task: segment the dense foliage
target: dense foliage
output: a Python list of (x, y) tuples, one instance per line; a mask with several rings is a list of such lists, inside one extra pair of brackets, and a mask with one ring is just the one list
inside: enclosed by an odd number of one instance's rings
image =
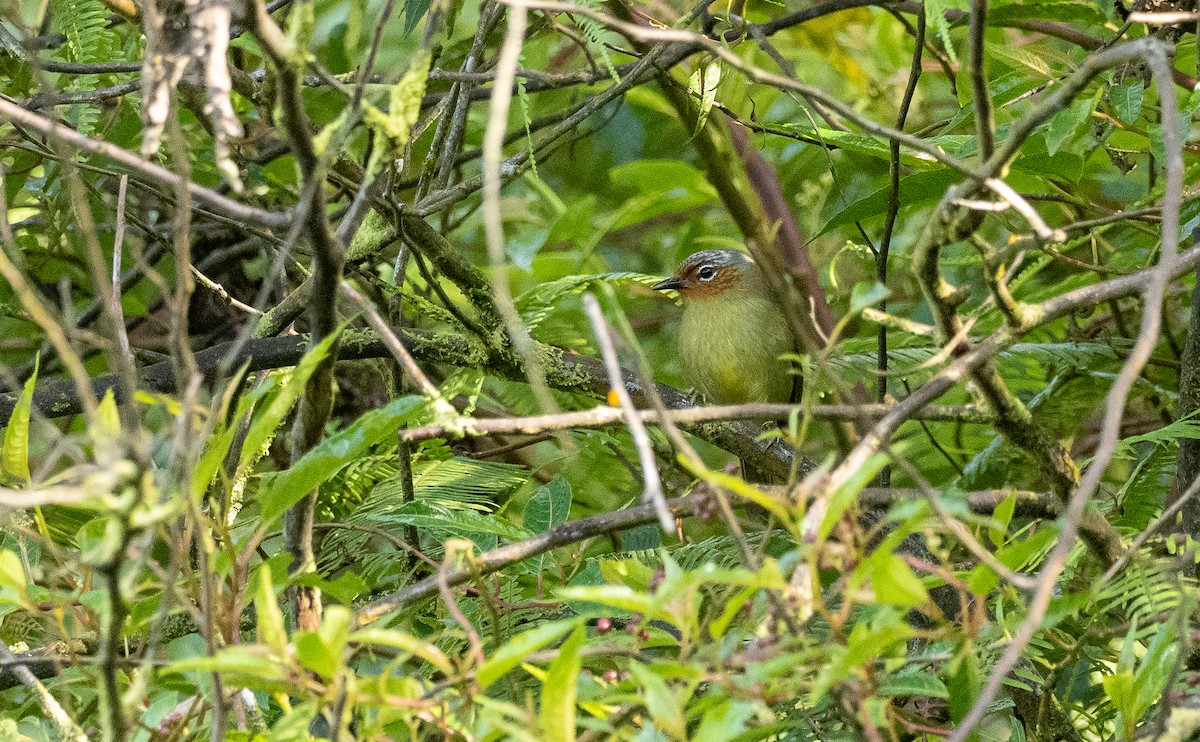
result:
[[(1190, 3), (1107, 0), (850, 0), (683, 4), (537, 0), (246, 1), (11, 0), (0, 5), (0, 247), (0, 639), (0, 739), (1009, 740), (1200, 739), (1195, 567), (1200, 528), (1200, 325), (1191, 316), (1200, 208), (1195, 182), (1197, 20)], [(707, 409), (689, 394), (677, 352), (679, 308), (650, 287), (693, 251), (748, 247), (789, 315), (805, 386), (798, 406)]]

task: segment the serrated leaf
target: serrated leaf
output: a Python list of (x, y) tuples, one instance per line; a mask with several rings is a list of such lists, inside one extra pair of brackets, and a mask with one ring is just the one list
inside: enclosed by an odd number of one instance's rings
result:
[(524, 515), (524, 527), (534, 533), (542, 533), (566, 521), (572, 502), (572, 490), (569, 482), (561, 477), (557, 477), (548, 483), (538, 488), (525, 506)]
[(1140, 116), (1143, 107), (1144, 93), (1144, 87), (1140, 79), (1134, 79), (1125, 83), (1111, 87), (1108, 91), (1108, 98), (1113, 107), (1114, 114), (1119, 121), (1128, 125), (1133, 124)]
[(1091, 99), (1078, 100), (1071, 106), (1057, 113), (1050, 121), (1046, 128), (1044, 137), (1048, 155), (1052, 157), (1066, 144), (1075, 138), (1090, 119), (1093, 106)]
[(662, 280), (662, 276), (654, 276), (638, 273), (607, 273), (603, 274), (575, 275), (541, 283), (517, 297), (515, 303), (525, 325), (532, 331), (545, 321), (565, 298), (582, 293), (601, 283), (617, 284), (626, 283), (636, 283), (648, 287)]
[(957, 59), (952, 41), (949, 36), (950, 29), (949, 23), (946, 18), (946, 10), (955, 9), (960, 4), (951, 0), (925, 0), (925, 14), (931, 22), (934, 30), (943, 43), (947, 56), (951, 63), (957, 63)]
[(414, 30), (421, 19), (428, 11), (432, 4), (432, 0), (406, 0), (403, 7), (404, 23), (404, 35), (406, 36)]
[(488, 534), (514, 541), (522, 540), (532, 535), (529, 531), (501, 518), (481, 514), (468, 510), (453, 511), (420, 501), (414, 501), (391, 510), (386, 516), (387, 520), (394, 523), (414, 526), (420, 529), (430, 529), (456, 536), (468, 537), (473, 534)]

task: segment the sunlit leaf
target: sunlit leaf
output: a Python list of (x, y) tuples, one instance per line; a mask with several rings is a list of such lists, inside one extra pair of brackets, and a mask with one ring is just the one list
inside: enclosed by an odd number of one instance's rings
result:
[(3, 442), (3, 455), (0, 459), (0, 474), (17, 480), (27, 485), (31, 482), (28, 459), (29, 435), (33, 393), (36, 385), (40, 360), (39, 355), (35, 360), (34, 370), (24, 384), (13, 408), (5, 430)]

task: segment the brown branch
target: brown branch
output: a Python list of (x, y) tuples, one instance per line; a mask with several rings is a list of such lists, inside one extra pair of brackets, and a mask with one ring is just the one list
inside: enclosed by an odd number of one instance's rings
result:
[(807, 248), (807, 244), (792, 213), (775, 168), (753, 147), (745, 131), (739, 127), (726, 127), (735, 151), (742, 160), (748, 182), (757, 196), (774, 233), (775, 241), (789, 273), (798, 279), (802, 287), (801, 296), (809, 302), (816, 323), (823, 335), (830, 336), (835, 323), (825, 291)]

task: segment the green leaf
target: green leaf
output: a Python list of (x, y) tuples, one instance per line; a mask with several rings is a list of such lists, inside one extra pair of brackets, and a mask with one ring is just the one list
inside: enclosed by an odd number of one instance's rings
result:
[(369, 585), (357, 574), (350, 571), (345, 571), (332, 580), (323, 579), (318, 572), (308, 572), (297, 575), (292, 580), (293, 584), (319, 588), (326, 595), (335, 601), (344, 605), (349, 605), (356, 597), (369, 591)]
[(0, 550), (0, 588), (6, 588), (14, 590), (19, 594), (24, 593), (26, 585), (26, 579), (24, 571), (19, 555), (9, 549)]
[(40, 353), (35, 359), (34, 371), (26, 381), (13, 409), (4, 434), (2, 458), (0, 456), (0, 473), (29, 485), (31, 480), (28, 462), (29, 427), (31, 418), (32, 398), (38, 374), (40, 359)]
[(276, 691), (291, 689), (289, 674), (265, 646), (258, 645), (240, 645), (223, 648), (212, 656), (198, 656), (179, 659), (168, 664), (163, 671), (169, 673), (220, 673), (227, 682), (245, 686), (255, 690)]
[(436, 645), (395, 629), (387, 629), (369, 628), (352, 633), (348, 640), (356, 645), (369, 646), (379, 646), (397, 649), (420, 658), (431, 664), (446, 676), (454, 675), (454, 668), (449, 659)]
[(916, 577), (905, 561), (895, 554), (885, 553), (871, 558), (875, 565), (870, 577), (877, 600), (881, 603), (909, 607), (921, 605), (929, 600), (929, 596), (920, 579)]
[(996, 524), (988, 528), (988, 535), (994, 546), (999, 547), (1003, 545), (1007, 529), (1015, 512), (1017, 498), (1015, 492), (1010, 494), (993, 510), (992, 519)]
[(257, 571), (259, 584), (254, 601), (258, 641), (268, 646), (281, 657), (286, 655), (288, 640), (284, 618), (272, 585), (270, 563), (264, 563)]
[(372, 447), (393, 437), (398, 429), (406, 422), (410, 414), (423, 404), (422, 397), (409, 396), (395, 400), (385, 407), (368, 411), (348, 427), (320, 442), (287, 470), (269, 478), (264, 478), (265, 482), (257, 495), (261, 510), (259, 527), (266, 528), (284, 513), (348, 463), (368, 453)]
[(1137, 690), (1133, 672), (1129, 670), (1121, 670), (1115, 673), (1103, 677), (1102, 684), (1105, 694), (1117, 710), (1124, 737), (1131, 740), (1136, 722)]
[(716, 190), (707, 180), (701, 171), (683, 162), (659, 160), (639, 160), (614, 167), (608, 175), (615, 189), (635, 191), (639, 196), (630, 199), (621, 207), (609, 229), (614, 230), (637, 224), (667, 214), (683, 213), (717, 199)]
[(403, 8), (404, 22), (404, 35), (406, 36), (414, 30), (421, 19), (428, 11), (432, 4), (432, 0), (405, 0)]
[(581, 668), (581, 650), (586, 635), (585, 628), (578, 624), (570, 636), (559, 649), (559, 653), (548, 669), (542, 691), (542, 702), (539, 718), (539, 725), (545, 742), (571, 742), (576, 739), (576, 701), (579, 675)]
[(720, 698), (715, 704), (706, 710), (693, 738), (697, 740), (732, 740), (747, 730), (747, 722), (754, 713), (754, 708), (751, 704), (740, 701), (733, 701), (727, 698)]
[(599, 284), (635, 283), (648, 287), (660, 281), (663, 277), (637, 273), (608, 273), (604, 274), (574, 275), (538, 284), (515, 299), (515, 304), (525, 324), (532, 330), (547, 320), (567, 297), (580, 294)]
[(1031, 20), (1063, 21), (1085, 25), (1106, 23), (1108, 19), (1094, 3), (1069, 0), (1025, 0), (1021, 2), (1011, 2), (996, 4), (989, 8), (987, 20), (989, 26), (1001, 26), (1020, 25)]
[(333, 655), (339, 659), (343, 656), (348, 640), (352, 617), (350, 610), (344, 606), (329, 606), (325, 610), (317, 633)]
[(581, 601), (592, 602), (635, 613), (640, 613), (649, 618), (673, 622), (673, 617), (654, 596), (620, 585), (601, 585), (599, 586), (569, 586), (560, 588), (556, 593), (559, 599), (567, 601)]
[[(1162, 162), (1165, 157), (1165, 144), (1163, 140), (1161, 123), (1156, 123), (1147, 127), (1150, 140), (1150, 150), (1157, 161)], [(1176, 129), (1182, 139), (1186, 140), (1191, 124), (1190, 111), (1178, 111), (1176, 115)]]
[(950, 38), (950, 25), (946, 18), (946, 10), (956, 8), (960, 3), (950, 0), (925, 0), (925, 13), (932, 23), (933, 29), (943, 43), (947, 56), (952, 63), (957, 63), (953, 42)]
[[(813, 126), (801, 123), (778, 124), (777, 129), (825, 143), (847, 152), (890, 162), (891, 156), (890, 146), (886, 139), (869, 135)], [(976, 137), (967, 135), (942, 135), (926, 139), (927, 144), (938, 147), (955, 156), (962, 157), (964, 152), (969, 152), (976, 147)], [(944, 168), (933, 155), (902, 148), (900, 158), (903, 165), (926, 170)]]
[(629, 667), (631, 672), (643, 690), (644, 702), (647, 709), (658, 728), (676, 739), (686, 739), (686, 724), (682, 710), (677, 699), (664, 679), (650, 668), (638, 662), (632, 662)]
[[(899, 198), (902, 210), (934, 202), (940, 199), (950, 186), (962, 180), (962, 176), (957, 172), (944, 169), (925, 172), (920, 172), (904, 177), (900, 180), (900, 193)], [(850, 203), (831, 215), (820, 231), (823, 234), (834, 228), (885, 214), (888, 208), (891, 190), (890, 186), (885, 186), (866, 196)]]
[(539, 650), (573, 628), (578, 628), (584, 619), (578, 617), (563, 620), (548, 622), (528, 631), (521, 633), (510, 639), (482, 664), (476, 674), (476, 680), (482, 689), (486, 689), (522, 662), (530, 654)]
[(347, 4), (347, 9), (345, 33), (343, 39), (343, 50), (347, 58), (356, 58), (367, 4), (366, 0), (350, 0)]
[(340, 666), (339, 658), (316, 632), (300, 632), (295, 636), (296, 658), (306, 667), (326, 679), (332, 679)]
[(1108, 98), (1113, 107), (1114, 116), (1122, 123), (1129, 125), (1136, 123), (1142, 112), (1145, 89), (1141, 80), (1136, 77), (1124, 83), (1108, 89)]
[[(303, 392), (309, 379), (319, 364), (327, 358), (337, 333), (331, 333), (304, 354), (276, 395), (271, 398), (265, 410), (256, 414), (247, 431), (242, 447), (237, 470), (239, 477), (250, 463), (255, 460), (263, 448), (273, 436), (280, 424)], [(201, 488), (206, 487), (211, 478), (211, 474), (209, 480), (202, 481)]]
[(834, 660), (820, 674), (809, 692), (809, 698), (815, 701), (825, 695), (834, 684), (855, 672), (860, 665), (873, 661), (895, 646), (906, 642), (914, 633), (913, 628), (906, 623), (903, 612), (894, 608), (882, 607), (868, 620), (864, 619), (855, 624), (848, 637), (844, 648), (837, 648), (833, 654)]
[(1048, 177), (1060, 181), (1073, 183), (1078, 182), (1082, 174), (1084, 161), (1081, 156), (1072, 152), (1060, 151), (1053, 155), (1040, 153), (1022, 154), (1013, 164), (1013, 171), (1031, 175)]
[(948, 688), (949, 693), (948, 704), (951, 719), (956, 723), (962, 720), (973, 706), (980, 691), (981, 683), (979, 661), (975, 648), (968, 643), (963, 645), (958, 656), (951, 661)]
[(883, 467), (890, 458), (886, 455), (879, 452), (871, 456), (864, 465), (857, 470), (841, 488), (830, 496), (827, 510), (818, 530), (818, 538), (822, 540), (826, 538), (847, 508), (851, 505), (858, 494)]
[(691, 96), (698, 99), (698, 110), (696, 132), (700, 131), (705, 125), (709, 114), (715, 101), (716, 91), (721, 79), (721, 65), (719, 61), (715, 61), (698, 66), (690, 77), (688, 91)]
[(888, 676), (882, 681), (878, 689), (878, 695), (886, 697), (927, 697), (949, 699), (949, 691), (941, 679), (935, 673), (920, 671)]
[[(216, 426), (193, 470), (192, 477), (192, 493), (198, 496), (203, 494), (226, 458), (239, 429), (237, 424), (229, 425), (222, 423)], [(226, 389), (226, 396), (218, 410), (221, 419), (240, 421), (262, 399), (275, 389), (280, 374), (269, 374), (263, 381), (251, 390), (237, 394), (247, 367), (243, 366), (232, 377)], [(232, 415), (228, 415), (228, 406), (236, 393), (237, 405)]]
[(94, 420), (87, 431), (98, 451), (105, 451), (111, 449), (115, 441), (119, 440), (121, 434), (120, 417), (113, 390), (110, 386), (105, 393), (98, 406)]
[(507, 239), (505, 245), (505, 252), (515, 265), (525, 271), (530, 271), (538, 253), (546, 243), (551, 231), (551, 227), (538, 225), (522, 225), (517, 232)]
[(1089, 98), (1077, 101), (1071, 106), (1059, 112), (1051, 118), (1044, 135), (1047, 153), (1052, 157), (1066, 144), (1075, 138), (1084, 128), (1090, 119), (1093, 108), (1093, 103)]
[[(1000, 562), (1014, 571), (1022, 571), (1032, 559), (1043, 552), (1057, 536), (1057, 530), (1053, 528), (1042, 528), (1025, 538), (1013, 541), (996, 551), (995, 555)], [(975, 594), (981, 597), (985, 596), (995, 588), (999, 581), (999, 576), (988, 566), (981, 564), (973, 568), (968, 574), (966, 581), (968, 588)]]
[(868, 308), (876, 305), (889, 295), (889, 289), (880, 282), (859, 282), (852, 288), (850, 314), (857, 314)]
[(758, 589), (753, 587), (745, 587), (735, 593), (727, 602), (720, 615), (709, 623), (708, 630), (715, 639), (722, 639), (730, 623), (738, 614), (746, 603)]
[(485, 515), (469, 510), (451, 510), (419, 500), (405, 504), (393, 509), (382, 519), (391, 523), (415, 526), (419, 529), (433, 529), (443, 533), (466, 537), (475, 534), (488, 534), (514, 541), (520, 541), (532, 535), (530, 532), (504, 519), (489, 515)]
[(525, 528), (534, 533), (542, 533), (566, 521), (569, 513), (572, 501), (572, 490), (569, 482), (561, 477), (557, 477), (548, 483), (538, 488), (525, 506), (523, 523)]

